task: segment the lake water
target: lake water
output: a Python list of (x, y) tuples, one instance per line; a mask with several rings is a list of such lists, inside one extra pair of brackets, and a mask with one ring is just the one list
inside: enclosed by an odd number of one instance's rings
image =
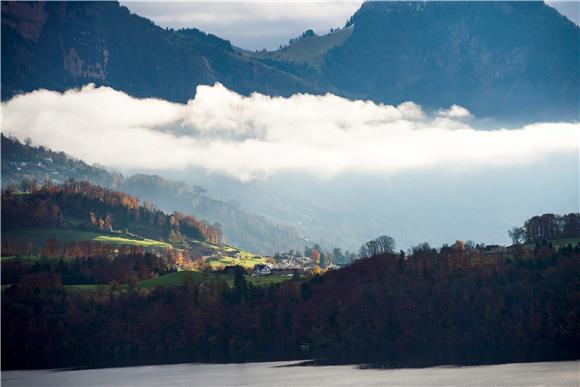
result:
[(463, 367), (445, 366), (426, 368), (380, 369), (349, 365), (311, 366), (295, 366), (301, 362), (277, 362), (222, 364), (186, 364), (73, 370), (2, 371), (2, 385), (6, 387), (15, 386), (146, 386), (362, 386), (555, 386), (572, 386), (576, 387), (580, 385), (580, 361), (559, 361), (554, 362), (520, 363)]

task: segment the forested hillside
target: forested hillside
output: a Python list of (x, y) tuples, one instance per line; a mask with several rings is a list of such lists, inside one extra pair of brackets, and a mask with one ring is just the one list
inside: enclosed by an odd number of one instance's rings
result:
[(41, 188), (34, 181), (25, 192), (16, 192), (9, 188), (2, 192), (2, 230), (7, 233), (12, 229), (35, 227), (60, 228), (78, 228), (135, 235), (171, 243), (176, 246), (187, 248), (190, 240), (205, 241), (214, 244), (221, 244), (221, 230), (219, 225), (210, 225), (190, 215), (177, 212), (166, 214), (149, 203), (140, 203), (139, 199), (124, 193), (110, 190), (84, 182), (70, 180), (62, 185), (52, 185), (48, 179)]
[(71, 178), (127, 193), (148, 202), (156, 204), (159, 208), (169, 213), (176, 211), (195, 214), (201, 218), (221, 225), (225, 240), (229, 243), (254, 252), (264, 254), (304, 247), (304, 239), (291, 227), (271, 223), (262, 217), (245, 210), (237, 203), (213, 199), (202, 187), (191, 187), (181, 182), (173, 182), (154, 175), (137, 174), (126, 178), (119, 174), (109, 172), (103, 168), (88, 165), (82, 161), (73, 159), (62, 152), (54, 152), (41, 146), (37, 147), (21, 143), (17, 140), (2, 135), (2, 184), (4, 188), (12, 185), (19, 187), (23, 182), (29, 186), (34, 180), (41, 185), (47, 175), (54, 184), (61, 184)]
[(557, 345), (580, 346), (578, 311), (580, 307), (580, 245), (555, 248), (545, 243), (530, 250), (524, 249), (509, 255), (489, 255), (457, 243), (438, 250), (423, 246), (408, 254), (385, 254), (359, 260), (349, 267), (305, 280), (294, 280), (264, 288), (254, 286), (240, 275), (229, 285), (220, 278), (192, 278), (182, 285), (144, 289), (133, 286), (123, 289), (70, 292), (63, 287), (63, 280), (85, 268), (84, 264), (40, 265), (26, 269), (14, 285), (4, 290), (2, 298), (3, 332), (3, 367), (27, 367), (96, 364), (116, 355), (154, 354), (168, 356), (180, 352), (204, 354), (214, 351), (225, 353), (240, 351), (256, 354), (264, 350), (291, 350), (305, 345), (315, 349), (330, 349), (332, 353), (409, 348), (414, 345), (445, 346)]

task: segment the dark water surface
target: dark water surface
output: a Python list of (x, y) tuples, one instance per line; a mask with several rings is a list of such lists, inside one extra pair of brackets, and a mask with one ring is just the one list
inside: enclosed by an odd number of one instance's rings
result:
[(308, 366), (353, 365), (365, 368), (421, 368), (441, 366), (472, 366), (517, 363), (567, 361), (580, 359), (580, 348), (571, 346), (496, 346), (487, 348), (463, 346), (425, 346), (390, 349), (371, 349), (356, 351), (341, 351), (337, 350), (315, 351), (303, 348), (292, 351), (244, 352), (206, 351), (148, 354), (121, 354), (96, 357), (65, 357), (42, 358), (33, 353), (29, 359), (15, 359), (5, 355), (2, 359), (2, 370), (21, 369), (80, 369), (126, 367), (191, 363), (215, 364), (272, 362), (291, 361), (293, 365)]

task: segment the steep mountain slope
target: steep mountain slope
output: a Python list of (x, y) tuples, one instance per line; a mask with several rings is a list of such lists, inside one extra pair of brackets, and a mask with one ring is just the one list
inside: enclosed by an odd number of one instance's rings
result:
[(43, 88), (62, 90), (93, 82), (99, 85), (107, 85), (137, 96), (152, 96), (174, 101), (185, 101), (194, 96), (196, 85), (220, 82), (229, 88), (245, 94), (255, 91), (271, 94), (289, 95), (297, 91), (314, 91), (305, 81), (259, 62), (235, 53), (228, 42), (196, 30), (175, 31), (162, 29), (146, 19), (130, 13), (128, 9), (115, 2), (7, 2), (2, 4), (2, 100), (7, 99), (17, 93)]
[(338, 89), (357, 97), (392, 103), (410, 100), (428, 107), (437, 108), (455, 103), (465, 106), (477, 115), (507, 118), (541, 119), (546, 118), (577, 119), (580, 94), (580, 28), (543, 2), (366, 2), (346, 25), (355, 27), (349, 39), (326, 55), (323, 67), (323, 76)]
[(116, 3), (103, 2), (39, 3), (8, 2), (2, 4), (2, 100), (8, 99), (16, 93), (42, 88), (62, 90), (91, 82), (110, 86), (136, 96), (152, 96), (175, 101), (184, 101), (194, 96), (196, 85), (220, 82), (230, 89), (246, 94), (256, 91), (272, 95), (287, 95), (297, 92), (330, 92), (352, 98), (361, 98), (392, 104), (411, 100), (434, 110), (458, 103), (479, 116), (526, 122), (542, 119), (579, 119), (579, 98), (580, 28), (549, 6), (538, 2), (366, 2), (341, 30), (322, 36), (306, 36), (277, 51), (252, 53), (233, 49), (229, 42), (193, 29), (174, 31), (161, 28)]
[(63, 183), (69, 178), (89, 182), (137, 196), (142, 200), (153, 203), (166, 212), (179, 211), (193, 214), (212, 223), (216, 222), (221, 224), (226, 241), (256, 253), (268, 254), (289, 249), (304, 248), (305, 241), (294, 228), (270, 222), (263, 217), (247, 211), (236, 202), (218, 200), (211, 197), (200, 187), (190, 187), (184, 183), (169, 181), (158, 176), (144, 175), (136, 175), (125, 178), (119, 174), (109, 172), (102, 168), (88, 165), (82, 161), (73, 159), (61, 152), (57, 153), (42, 147), (34, 147), (6, 137), (2, 134), (2, 187), (21, 184), (23, 180), (43, 182), (47, 174), (54, 183)]

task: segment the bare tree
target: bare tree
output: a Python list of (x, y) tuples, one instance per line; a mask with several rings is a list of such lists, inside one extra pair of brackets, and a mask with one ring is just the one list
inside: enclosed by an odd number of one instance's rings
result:
[(362, 245), (359, 251), (359, 257), (370, 257), (387, 253), (393, 253), (396, 245), (394, 240), (391, 236), (384, 235), (372, 240), (367, 242)]
[(511, 238), (514, 245), (517, 245), (522, 244), (525, 238), (525, 229), (522, 227), (513, 227), (512, 229), (508, 231), (509, 237)]

